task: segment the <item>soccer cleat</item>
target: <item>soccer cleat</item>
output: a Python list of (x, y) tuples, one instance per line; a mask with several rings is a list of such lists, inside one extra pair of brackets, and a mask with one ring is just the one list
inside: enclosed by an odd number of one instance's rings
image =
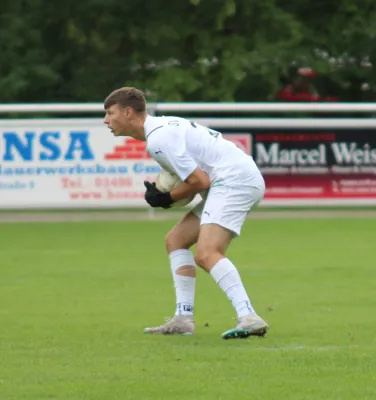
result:
[(159, 334), (168, 335), (175, 334), (186, 335), (186, 336), (195, 334), (194, 333), (195, 328), (193, 318), (194, 317), (190, 316), (177, 315), (172, 318), (167, 318), (165, 323), (159, 326), (147, 328), (143, 329), (145, 334)]
[(249, 314), (245, 316), (238, 319), (238, 323), (235, 328), (227, 331), (222, 334), (222, 338), (227, 340), (228, 339), (246, 338), (250, 336), (256, 336), (263, 337), (269, 329), (268, 325), (262, 318), (255, 314)]

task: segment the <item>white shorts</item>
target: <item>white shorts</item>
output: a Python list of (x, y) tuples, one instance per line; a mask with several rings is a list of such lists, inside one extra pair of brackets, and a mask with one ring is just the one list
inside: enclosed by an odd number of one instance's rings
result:
[(251, 209), (257, 205), (263, 198), (265, 191), (265, 183), (261, 174), (257, 174), (245, 181), (231, 184), (211, 187), (208, 192), (206, 199), (204, 199), (191, 210), (201, 220), (200, 225), (209, 224), (217, 224), (233, 232), (236, 236), (240, 235), (241, 229)]

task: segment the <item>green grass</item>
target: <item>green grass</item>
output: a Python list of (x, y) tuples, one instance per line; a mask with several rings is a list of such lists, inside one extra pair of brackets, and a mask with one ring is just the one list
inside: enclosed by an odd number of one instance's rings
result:
[(198, 273), (196, 303), (196, 335), (192, 337), (156, 337), (142, 334), (144, 326), (161, 323), (164, 317), (173, 314), (175, 298), (162, 238), (174, 222), (138, 222), (15, 224), (0, 224), (0, 400), (33, 400), (56, 399), (72, 400), (163, 399), (195, 399), (334, 400), (375, 400), (376, 376), (376, 220), (284, 220), (248, 221), (241, 237), (234, 242), (228, 255), (238, 267), (256, 309), (272, 326), (265, 339), (252, 338), (241, 341), (222, 341), (219, 334), (235, 324), (232, 307), (211, 278), (202, 271)]

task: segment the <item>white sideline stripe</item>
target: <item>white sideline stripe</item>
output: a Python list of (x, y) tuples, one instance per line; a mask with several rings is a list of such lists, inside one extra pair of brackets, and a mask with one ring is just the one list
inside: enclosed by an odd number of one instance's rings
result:
[(267, 351), (292, 351), (290, 352), (297, 351), (316, 351), (320, 352), (331, 351), (337, 351), (353, 349), (374, 350), (376, 349), (376, 346), (372, 346), (350, 345), (342, 345), (336, 346), (338, 345), (319, 346), (298, 345), (288, 345), (290, 346), (272, 347), (256, 347), (252, 350)]
[[(24, 254), (26, 251), (28, 254), (33, 253), (31, 254), (42, 255), (61, 256), (72, 255), (74, 256), (79, 255), (85, 253), (85, 251), (73, 250), (46, 249), (45, 248), (41, 249), (37, 248), (30, 248), (28, 249), (23, 249)], [(13, 248), (9, 249), (5, 248), (4, 249), (0, 249), (0, 255), (9, 254), (20, 253), (20, 249), (18, 248)], [(101, 250), (99, 249), (95, 249), (99, 251)]]
[[(27, 213), (8, 212), (0, 213), (0, 223), (50, 222), (80, 222), (103, 221), (152, 221), (177, 220), (183, 216), (184, 211), (159, 212), (151, 216), (146, 212), (108, 212), (104, 211), (88, 212), (35, 212)], [(353, 219), (372, 219), (376, 218), (376, 210), (356, 210), (352, 211), (344, 210), (335, 210), (331, 211), (325, 210), (307, 210), (259, 211), (250, 214), (247, 218), (252, 220), (261, 219), (336, 219), (340, 218)]]

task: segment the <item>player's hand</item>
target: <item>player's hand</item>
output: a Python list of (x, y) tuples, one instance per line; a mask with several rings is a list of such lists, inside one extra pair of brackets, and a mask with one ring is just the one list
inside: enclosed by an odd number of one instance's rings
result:
[(153, 207), (170, 208), (173, 201), (171, 197), (170, 192), (162, 192), (156, 188), (155, 183), (147, 182), (149, 181), (144, 181), (144, 184), (146, 188), (145, 197), (145, 199), (150, 206)]
[(145, 191), (148, 192), (159, 192), (159, 191), (156, 187), (156, 183), (154, 182), (150, 183), (152, 182), (144, 181), (144, 184), (147, 190)]

